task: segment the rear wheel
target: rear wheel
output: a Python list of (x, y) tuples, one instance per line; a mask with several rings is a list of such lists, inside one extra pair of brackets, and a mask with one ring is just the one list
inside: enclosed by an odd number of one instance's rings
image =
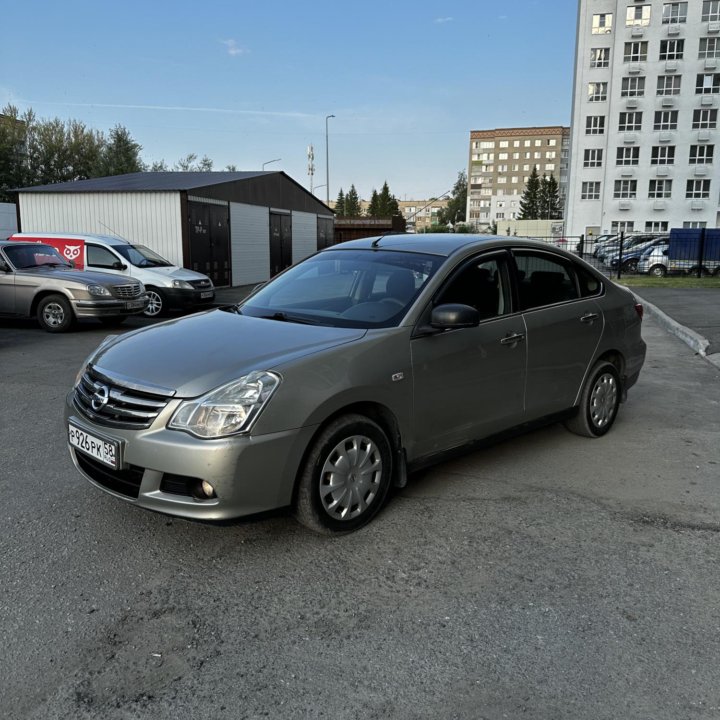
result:
[(667, 273), (666, 268), (662, 265), (656, 265), (649, 268), (648, 274), (652, 275), (656, 277), (665, 277)]
[(638, 260), (634, 258), (626, 261), (623, 264), (623, 271), (633, 273), (637, 272)]
[(324, 428), (311, 447), (300, 476), (295, 511), (296, 519), (311, 530), (324, 534), (350, 532), (368, 523), (381, 508), (390, 487), (392, 474), (392, 455), (390, 443), (383, 429), (367, 417), (357, 414), (348, 414), (335, 419)]
[(164, 314), (166, 307), (166, 301), (164, 295), (159, 289), (153, 288), (146, 288), (149, 301), (147, 306), (143, 314), (147, 317), (158, 317)]
[(37, 308), (37, 318), (39, 323), (44, 330), (54, 333), (64, 332), (70, 329), (75, 320), (71, 306), (68, 300), (62, 295), (56, 294), (44, 297), (40, 302)]
[[(702, 266), (700, 269), (701, 276), (707, 276), (712, 275), (706, 267)], [(696, 276), (698, 273), (698, 266), (694, 266), (689, 271), (689, 276)]]
[(577, 415), (567, 421), (565, 425), (570, 431), (582, 436), (596, 438), (605, 435), (611, 428), (616, 418), (620, 402), (621, 393), (620, 380), (617, 369), (612, 363), (605, 361), (600, 361), (592, 369), (583, 387)]

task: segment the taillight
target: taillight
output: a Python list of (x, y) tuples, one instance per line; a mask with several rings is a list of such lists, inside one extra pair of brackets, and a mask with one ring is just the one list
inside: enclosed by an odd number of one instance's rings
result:
[(641, 320), (643, 319), (644, 311), (643, 305), (640, 303), (635, 303), (634, 308), (638, 316)]

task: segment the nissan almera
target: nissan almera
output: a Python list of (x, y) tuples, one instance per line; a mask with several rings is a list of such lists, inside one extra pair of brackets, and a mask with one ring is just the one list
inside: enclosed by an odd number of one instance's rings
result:
[(409, 472), (511, 429), (562, 419), (570, 430), (593, 439), (607, 434), (627, 393), (637, 380), (646, 355), (641, 333), (642, 309), (630, 292), (612, 283), (579, 258), (557, 248), (515, 238), (460, 235), (396, 235), (348, 242), (323, 250), (268, 282), (240, 304), (189, 316), (107, 339), (84, 363), (66, 403), (67, 440), (75, 467), (95, 486), (140, 507), (189, 518), (219, 520), (290, 507), (301, 523), (319, 532), (348, 532), (365, 524), (380, 510), (391, 486), (405, 485)]

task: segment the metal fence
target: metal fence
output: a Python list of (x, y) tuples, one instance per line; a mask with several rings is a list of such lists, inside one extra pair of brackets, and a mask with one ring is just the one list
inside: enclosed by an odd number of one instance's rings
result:
[(581, 257), (609, 277), (621, 278), (628, 275), (643, 275), (660, 278), (667, 276), (703, 277), (720, 276), (720, 229), (676, 229), (662, 233), (620, 233), (616, 235), (608, 235), (587, 239), (583, 236), (545, 237), (531, 238), (564, 249)]

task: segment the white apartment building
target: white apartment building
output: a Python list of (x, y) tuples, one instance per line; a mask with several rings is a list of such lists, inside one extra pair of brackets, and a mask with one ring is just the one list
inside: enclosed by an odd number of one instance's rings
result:
[(573, 235), (621, 231), (664, 231), (674, 227), (717, 227), (720, 196), (718, 109), (720, 105), (720, 0), (693, 0), (668, 2), (661, 0), (580, 0), (577, 36), (571, 136), (570, 181), (567, 193), (566, 234)]

